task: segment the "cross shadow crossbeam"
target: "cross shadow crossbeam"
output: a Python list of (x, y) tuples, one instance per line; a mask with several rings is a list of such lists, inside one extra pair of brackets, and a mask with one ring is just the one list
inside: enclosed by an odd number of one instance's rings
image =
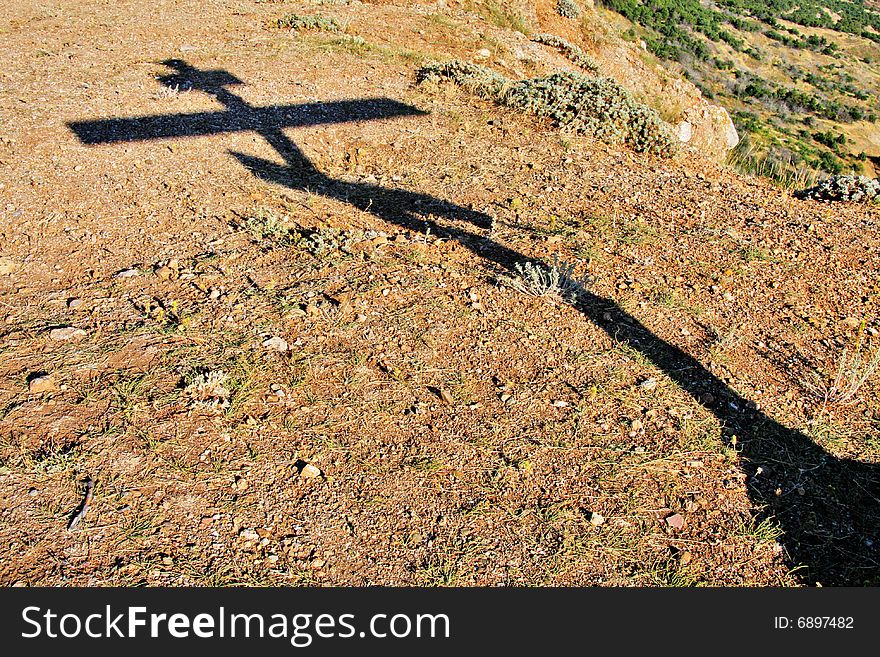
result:
[[(612, 300), (582, 289), (573, 307), (613, 339), (641, 353), (717, 418), (728, 436), (737, 434), (741, 468), (747, 476), (747, 490), (760, 519), (773, 518), (782, 528), (781, 542), (790, 564), (805, 583), (829, 585), (880, 585), (880, 467), (833, 456), (804, 434), (772, 419), (711, 373), (696, 358), (656, 335)], [(456, 240), (484, 261), (507, 270), (530, 258), (473, 230), (490, 226), (492, 217), (426, 194), (334, 179), (319, 171), (283, 132), (284, 128), (425, 114), (416, 108), (386, 98), (291, 105), (278, 108), (254, 108), (225, 88), (241, 82), (224, 71), (200, 71), (179, 60), (167, 61), (176, 73), (161, 79), (168, 85), (199, 89), (213, 95), (227, 108), (225, 112), (70, 123), (70, 127), (83, 143), (93, 144), (205, 135), (247, 130), (261, 134), (284, 160), (284, 165), (238, 152), (230, 153), (256, 176), (272, 184), (321, 194), (371, 213), (385, 221), (414, 231), (426, 230)]]
[(416, 116), (424, 113), (416, 109), (387, 98), (308, 103), (264, 108), (235, 108), (223, 111), (202, 112), (164, 116), (153, 116), (74, 122), (67, 124), (82, 143), (91, 145), (213, 135), (224, 133), (313, 126), (320, 124), (375, 120), (400, 116)]

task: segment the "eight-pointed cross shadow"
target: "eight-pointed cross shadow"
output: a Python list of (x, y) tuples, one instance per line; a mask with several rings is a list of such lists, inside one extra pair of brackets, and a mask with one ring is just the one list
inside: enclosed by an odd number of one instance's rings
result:
[[(802, 433), (786, 427), (757, 410), (690, 355), (658, 337), (612, 301), (582, 289), (575, 308), (615, 340), (636, 349), (720, 420), (726, 437), (735, 434), (750, 497), (758, 511), (757, 522), (773, 516), (784, 532), (780, 539), (790, 563), (806, 584), (841, 585), (880, 584), (880, 474), (877, 466), (832, 456)], [(463, 221), (484, 228), (491, 226), (490, 216), (419, 193), (333, 179), (319, 171), (283, 132), (283, 128), (423, 114), (418, 109), (385, 98), (264, 108), (253, 107), (224, 87), (241, 82), (225, 71), (200, 71), (177, 59), (164, 62), (177, 72), (161, 79), (167, 86), (199, 89), (214, 96), (228, 109), (218, 112), (69, 123), (82, 142), (92, 144), (213, 134), (251, 129), (265, 138), (285, 161), (284, 165), (240, 153), (231, 153), (257, 177), (293, 189), (306, 189), (350, 204), (394, 224), (413, 230), (428, 229), (456, 240), (483, 259), (507, 269), (529, 258), (458, 224)], [(442, 217), (449, 221), (441, 225), (432, 217)]]

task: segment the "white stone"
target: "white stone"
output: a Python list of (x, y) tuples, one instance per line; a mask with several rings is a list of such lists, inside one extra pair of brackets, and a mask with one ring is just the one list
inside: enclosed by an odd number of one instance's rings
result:
[(689, 142), (693, 135), (693, 128), (692, 124), (688, 121), (683, 121), (677, 125), (678, 136), (679, 140), (684, 143)]
[(262, 345), (268, 349), (279, 352), (284, 352), (288, 350), (289, 346), (287, 342), (283, 339), (276, 336), (274, 336), (263, 341)]
[(249, 528), (240, 530), (239, 536), (242, 540), (250, 542), (255, 542), (259, 540), (259, 536), (257, 532)]
[(49, 334), (50, 338), (57, 341), (79, 340), (86, 336), (86, 330), (74, 327), (69, 326), (65, 327), (61, 327), (52, 329)]

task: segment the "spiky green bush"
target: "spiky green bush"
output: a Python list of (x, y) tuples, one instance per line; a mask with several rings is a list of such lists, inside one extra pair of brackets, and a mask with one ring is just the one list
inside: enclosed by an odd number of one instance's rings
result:
[(599, 70), (599, 65), (593, 58), (588, 55), (579, 47), (558, 36), (551, 34), (538, 34), (531, 37), (532, 41), (553, 47), (560, 51), (566, 58), (576, 65), (593, 74), (598, 74)]
[(437, 82), (448, 79), (482, 97), (516, 109), (549, 119), (558, 127), (580, 133), (590, 134), (609, 144), (626, 143), (638, 152), (647, 152), (660, 156), (670, 156), (675, 150), (677, 142), (654, 110), (638, 102), (614, 80), (570, 72), (557, 73), (547, 77), (513, 81), (487, 68), (459, 61), (427, 65), (419, 71), (418, 78), (420, 82)]
[(558, 14), (566, 18), (576, 19), (580, 17), (581, 13), (581, 7), (573, 0), (558, 0), (556, 9)]
[(515, 264), (512, 271), (514, 275), (500, 277), (500, 282), (525, 294), (538, 297), (552, 297), (557, 298), (568, 304), (575, 305), (592, 281), (587, 277), (579, 279), (574, 276), (574, 265), (560, 260), (555, 255), (552, 266), (528, 261)]

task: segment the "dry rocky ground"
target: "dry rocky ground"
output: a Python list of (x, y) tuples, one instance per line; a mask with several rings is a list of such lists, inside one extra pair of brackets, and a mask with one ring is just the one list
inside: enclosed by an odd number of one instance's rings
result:
[[(799, 201), (759, 179), (745, 178), (689, 149), (666, 161), (568, 134), (450, 87), (415, 84), (421, 62), (491, 51), (490, 66), (519, 35), (455, 6), (188, 0), (90, 2), (9, 0), (0, 17), (0, 39), (7, 62), (0, 73), (0, 503), (0, 582), (9, 585), (773, 585), (878, 583), (878, 378), (867, 379), (848, 403), (822, 403), (812, 389), (863, 336), (865, 352), (877, 348), (880, 312), (880, 215), (874, 206)], [(68, 124), (109, 118), (225, 111), (264, 117), (245, 108), (369, 100), (348, 105), (352, 112), (273, 110), (270, 117), (307, 117), (294, 127), (172, 119), (166, 139), (84, 144)], [(575, 306), (524, 294), (504, 282), (516, 261), (572, 262), (588, 288)], [(290, 12), (336, 17), (349, 35), (272, 29), (267, 22)], [(95, 481), (91, 507), (71, 532), (67, 525), (83, 499), (85, 478)], [(380, 118), (390, 108), (408, 108), (404, 115)]]

